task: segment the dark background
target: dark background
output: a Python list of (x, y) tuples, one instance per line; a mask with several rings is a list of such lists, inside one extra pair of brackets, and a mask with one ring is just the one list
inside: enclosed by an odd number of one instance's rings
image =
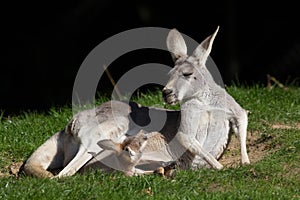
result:
[[(297, 84), (300, 70), (300, 50), (299, 7), (286, 1), (266, 3), (252, 1), (248, 3), (236, 0), (220, 1), (145, 1), (139, 0), (127, 1), (105, 0), (92, 0), (62, 1), (52, 0), (54, 1), (24, 2), (13, 1), (2, 3), (1, 8), (2, 58), (0, 74), (0, 108), (6, 116), (23, 110), (46, 110), (51, 106), (65, 105), (71, 102), (73, 84), (78, 70), (84, 59), (92, 49), (104, 40), (116, 34), (129, 29), (148, 26), (171, 28), (176, 28), (199, 42), (212, 33), (219, 24), (220, 30), (215, 42), (211, 55), (218, 67), (225, 83), (229, 86), (233, 82), (250, 85), (257, 83), (266, 85), (266, 75), (270, 74), (283, 83)], [(109, 69), (116, 80), (130, 68), (144, 63), (155, 62), (172, 65), (172, 60), (168, 53), (156, 50), (141, 50), (124, 55), (110, 66)], [(101, 88), (105, 92), (111, 90), (111, 85), (106, 78), (103, 78)]]

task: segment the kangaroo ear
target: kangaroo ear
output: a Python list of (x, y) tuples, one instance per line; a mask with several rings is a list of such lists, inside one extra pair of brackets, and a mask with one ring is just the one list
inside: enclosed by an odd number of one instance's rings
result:
[(123, 148), (121, 147), (123, 147), (122, 144), (113, 142), (113, 141), (108, 139), (106, 140), (99, 140), (101, 141), (97, 142), (98, 146), (99, 146), (103, 149), (106, 150), (110, 150), (114, 151), (119, 154), (120, 153), (121, 153)]
[(203, 41), (201, 43), (195, 50), (193, 53), (193, 55), (198, 61), (200, 66), (205, 64), (209, 55), (211, 51), (213, 42), (216, 36), (219, 29), (219, 25), (216, 30), (213, 34), (208, 37)]
[(172, 56), (174, 61), (175, 61), (179, 58), (185, 56), (187, 56), (187, 48), (184, 40), (182, 36), (176, 29), (172, 29), (169, 33), (167, 37), (166, 44), (167, 42), (167, 47)]

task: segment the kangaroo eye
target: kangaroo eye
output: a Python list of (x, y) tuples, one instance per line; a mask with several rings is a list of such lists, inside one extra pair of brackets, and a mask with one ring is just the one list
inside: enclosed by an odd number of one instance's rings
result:
[(189, 77), (194, 73), (190, 72), (186, 72), (182, 74), (184, 75), (182, 76), (187, 77)]

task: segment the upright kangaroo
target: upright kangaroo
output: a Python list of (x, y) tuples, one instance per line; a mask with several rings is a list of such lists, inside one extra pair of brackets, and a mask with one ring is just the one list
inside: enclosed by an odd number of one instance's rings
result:
[(187, 48), (184, 40), (180, 33), (175, 29), (170, 31), (167, 38), (167, 46), (175, 62), (175, 67), (169, 72), (170, 78), (163, 90), (163, 93), (165, 101), (170, 104), (175, 104), (181, 100), (181, 121), (177, 136), (176, 136), (180, 143), (187, 149), (196, 155), (207, 161), (211, 166), (217, 169), (221, 169), (222, 165), (208, 152), (204, 149), (197, 138), (203, 124), (199, 117), (208, 111), (206, 110), (220, 109), (224, 109), (224, 118), (228, 118), (234, 131), (239, 139), (241, 148), (241, 161), (244, 165), (250, 163), (247, 153), (246, 145), (247, 127), (248, 122), (247, 113), (227, 92), (216, 83), (205, 65), (208, 57), (211, 51), (213, 42), (217, 34), (219, 26), (214, 33), (208, 37), (196, 48), (191, 56), (187, 56)]

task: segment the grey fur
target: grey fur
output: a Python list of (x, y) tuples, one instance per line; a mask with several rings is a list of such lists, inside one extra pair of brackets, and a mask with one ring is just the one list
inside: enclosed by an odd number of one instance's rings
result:
[[(179, 130), (177, 136), (179, 143), (196, 155), (207, 161), (213, 168), (221, 169), (222, 165), (214, 158), (217, 158), (207, 151), (201, 143), (202, 138), (201, 131), (205, 119), (201, 120), (203, 112), (211, 110), (214, 108), (223, 110), (224, 119), (229, 121), (232, 128), (238, 137), (241, 144), (241, 160), (244, 165), (250, 163), (247, 153), (246, 147), (247, 125), (248, 124), (247, 113), (227, 92), (216, 83), (205, 65), (207, 59), (211, 51), (213, 42), (217, 34), (219, 28), (210, 36), (205, 39), (195, 50), (191, 56), (188, 56), (187, 53), (183, 38), (176, 29), (171, 30), (167, 39), (167, 45), (170, 52), (181, 56), (176, 56), (174, 69), (170, 73), (170, 78), (163, 91), (166, 102), (173, 104), (181, 101), (181, 121)], [(212, 130), (220, 133), (219, 137), (225, 137), (224, 130), (227, 130), (227, 125), (222, 129), (216, 129)], [(213, 143), (215, 136), (207, 139), (212, 141)], [(217, 134), (209, 132), (213, 135)]]
[[(230, 126), (234, 130), (241, 142), (242, 163), (249, 163), (246, 147), (247, 114), (224, 89), (216, 84), (205, 66), (206, 60), (210, 52), (213, 40), (216, 35), (217, 31), (201, 43), (191, 56), (187, 56), (185, 43), (178, 30), (171, 30), (167, 40), (167, 45), (170, 51), (174, 53), (175, 67), (170, 73), (170, 79), (163, 91), (165, 99), (168, 103), (174, 104), (181, 101), (181, 111), (174, 111), (150, 107), (144, 107), (132, 102), (128, 104), (116, 101), (110, 101), (90, 110), (83, 111), (75, 115), (65, 129), (57, 133), (50, 138), (35, 151), (26, 162), (24, 168), (25, 173), (37, 177), (53, 177), (52, 170), (63, 168), (56, 177), (71, 176), (79, 170), (83, 171), (91, 167), (102, 168), (105, 164), (105, 159), (110, 156), (106, 154), (97, 155), (103, 150), (96, 144), (101, 140), (111, 140), (115, 142), (121, 142), (129, 135), (136, 135), (141, 129), (142, 125), (149, 123), (149, 112), (153, 116), (160, 116), (167, 113), (166, 123), (161, 130), (155, 130), (155, 126), (148, 132), (158, 131), (164, 135), (167, 146), (157, 151), (144, 151), (138, 166), (154, 169), (160, 165), (171, 160), (178, 160), (180, 168), (196, 168), (206, 166), (221, 169), (222, 165), (217, 160), (224, 151), (227, 144)], [(162, 144), (158, 141), (154, 142), (149, 146), (156, 147)], [(194, 80), (187, 78), (196, 76)]]

